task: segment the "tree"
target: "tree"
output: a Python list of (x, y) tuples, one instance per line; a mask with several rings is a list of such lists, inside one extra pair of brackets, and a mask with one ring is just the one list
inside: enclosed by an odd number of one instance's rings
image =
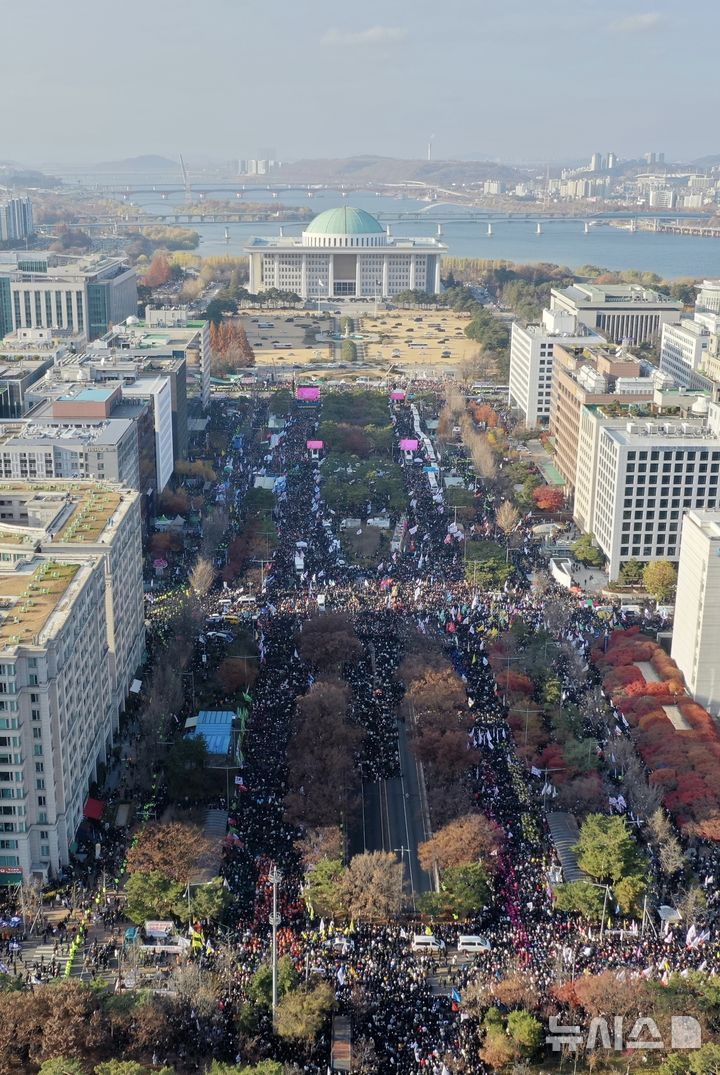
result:
[(213, 323), (218, 326), (222, 323), (224, 313), (236, 314), (238, 309), (237, 302), (230, 298), (222, 298), (218, 297), (210, 301), (203, 315), (205, 319)]
[(500, 1070), (506, 1067), (515, 1057), (515, 1048), (506, 1034), (502, 1024), (491, 1026), (487, 1029), (483, 1046), (480, 1052), (481, 1059), (495, 1070)]
[(146, 824), (135, 839), (127, 854), (127, 869), (130, 874), (140, 872), (147, 873), (156, 872), (173, 881), (185, 883), (198, 861), (206, 857), (213, 849), (213, 843), (205, 838), (200, 827), (179, 822), (157, 823)]
[(198, 556), (190, 573), (189, 580), (190, 586), (194, 594), (200, 599), (204, 598), (212, 587), (215, 577), (215, 569), (210, 559), (203, 556)]
[(147, 270), (142, 279), (144, 286), (154, 289), (159, 288), (168, 283), (171, 278), (172, 273), (171, 268), (166, 255), (159, 251), (153, 258)]
[(593, 543), (593, 535), (584, 535), (575, 542), (572, 547), (572, 551), (574, 556), (577, 561), (586, 565), (600, 567), (604, 564), (605, 557), (601, 550)]
[(583, 823), (575, 849), (580, 868), (599, 881), (614, 883), (629, 875), (640, 873), (642, 866), (637, 845), (624, 817), (590, 814)]
[(323, 827), (310, 827), (306, 829), (302, 838), (296, 841), (295, 848), (301, 858), (303, 867), (306, 871), (311, 869), (324, 859), (334, 859), (338, 860), (342, 859), (343, 839), (342, 829), (336, 826), (325, 826)]
[(578, 913), (590, 921), (599, 921), (603, 913), (604, 896), (602, 890), (586, 882), (576, 881), (557, 885), (555, 889), (555, 905), (558, 910), (570, 913)]
[(343, 663), (358, 660), (362, 654), (362, 647), (358, 639), (350, 617), (345, 613), (328, 613), (306, 620), (297, 638), (298, 651), (302, 659), (315, 666), (322, 672), (337, 673)]
[[(216, 921), (221, 918), (231, 901), (230, 892), (225, 888), (223, 878), (217, 877), (207, 883), (192, 887), (189, 915), (193, 920), (208, 921)], [(187, 918), (188, 914), (187, 902), (184, 893), (181, 899), (176, 905), (175, 913), (178, 917)]]
[[(155, 1067), (149, 1068), (138, 1062), (130, 1060), (109, 1060), (96, 1065), (94, 1069), (93, 1075), (149, 1075), (157, 1070)], [(162, 1068), (163, 1071), (170, 1072), (171, 1068)]]
[(628, 560), (621, 564), (620, 571), (620, 577), (622, 581), (628, 585), (636, 585), (641, 582), (643, 575), (643, 566), (638, 560)]
[(489, 902), (490, 894), (487, 872), (483, 864), (477, 862), (446, 869), (443, 873), (439, 893), (424, 893), (419, 899), (419, 908), (427, 914), (447, 917), (452, 916), (458, 919), (466, 919), (474, 915)]
[(564, 501), (564, 496), (562, 490), (556, 486), (540, 485), (533, 490), (532, 496), (539, 510), (546, 512), (557, 512), (562, 508)]
[(443, 827), (428, 840), (418, 846), (418, 857), (423, 870), (431, 870), (436, 863), (440, 871), (481, 861), (488, 872), (494, 872), (494, 867), (502, 836), (502, 829), (483, 814), (468, 814), (453, 821)]
[(58, 1056), (43, 1062), (39, 1070), (38, 1075), (87, 1075), (88, 1070), (86, 1066), (75, 1059), (63, 1056)]
[(166, 776), (169, 796), (175, 801), (200, 799), (207, 794), (207, 774), (206, 769), (208, 757), (207, 745), (203, 737), (199, 736), (195, 738), (176, 740), (168, 754), (166, 769)]
[(186, 886), (171, 880), (158, 871), (133, 873), (129, 878), (125, 890), (126, 897), (125, 912), (129, 919), (138, 924), (153, 918), (166, 918), (175, 914), (175, 909), (185, 896)]
[(365, 921), (388, 921), (398, 914), (404, 904), (403, 881), (403, 867), (398, 862), (394, 854), (376, 851), (354, 856), (347, 869), (343, 881), (344, 898), (350, 917)]
[(515, 507), (507, 500), (501, 503), (496, 513), (496, 521), (499, 528), (507, 535), (513, 532), (519, 521), (519, 513)]
[(309, 912), (312, 916), (316, 916), (333, 918), (342, 916), (346, 911), (344, 876), (344, 868), (340, 858), (321, 858), (306, 875), (303, 896)]
[[(264, 962), (255, 970), (248, 987), (248, 996), (253, 1003), (270, 1009), (272, 1005), (272, 965), (268, 962)], [(300, 981), (291, 956), (286, 955), (279, 957), (277, 965), (277, 988), (278, 1000), (296, 988)]]
[(644, 585), (647, 591), (660, 602), (666, 601), (674, 594), (677, 583), (677, 571), (674, 565), (666, 560), (650, 561), (645, 567), (642, 576)]
[(286, 993), (278, 1003), (275, 1018), (275, 1029), (280, 1037), (312, 1043), (316, 1040), (332, 1009), (335, 999), (333, 986), (328, 982), (322, 981), (311, 987), (306, 987)]
[(508, 1033), (515, 1043), (528, 1053), (534, 1052), (543, 1043), (544, 1033), (542, 1025), (539, 1021), (527, 1011), (516, 1010), (509, 1013), (507, 1020)]

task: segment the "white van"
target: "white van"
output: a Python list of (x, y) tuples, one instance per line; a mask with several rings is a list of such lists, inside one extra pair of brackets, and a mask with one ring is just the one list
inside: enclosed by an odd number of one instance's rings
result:
[(458, 952), (476, 953), (483, 952), (489, 952), (491, 949), (491, 945), (488, 939), (482, 936), (476, 935), (466, 935), (458, 937), (457, 948)]
[(414, 934), (411, 944), (411, 948), (413, 952), (442, 952), (445, 948), (445, 943), (433, 935), (421, 934)]

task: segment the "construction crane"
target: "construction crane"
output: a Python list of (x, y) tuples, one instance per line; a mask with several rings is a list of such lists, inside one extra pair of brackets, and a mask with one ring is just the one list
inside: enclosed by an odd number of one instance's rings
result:
[(179, 158), (185, 195), (185, 201), (189, 203), (192, 199), (192, 191), (188, 176), (188, 172), (181, 154)]

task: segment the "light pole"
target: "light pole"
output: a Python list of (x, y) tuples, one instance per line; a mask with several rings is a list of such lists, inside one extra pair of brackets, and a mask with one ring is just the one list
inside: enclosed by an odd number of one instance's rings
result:
[(269, 873), (268, 881), (273, 887), (273, 895), (272, 912), (268, 919), (272, 929), (272, 1005), (273, 1021), (274, 1021), (277, 1004), (277, 928), (280, 923), (281, 919), (277, 909), (277, 903), (278, 887), (282, 879), (282, 875), (275, 865)]

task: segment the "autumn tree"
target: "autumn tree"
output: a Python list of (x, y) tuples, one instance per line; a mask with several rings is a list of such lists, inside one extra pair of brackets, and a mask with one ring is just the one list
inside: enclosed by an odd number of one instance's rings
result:
[(170, 281), (172, 274), (172, 270), (167, 257), (164, 253), (158, 252), (154, 256), (147, 270), (142, 279), (142, 283), (147, 287), (153, 289), (162, 287)]
[(558, 511), (562, 508), (564, 501), (562, 490), (554, 486), (542, 485), (534, 489), (532, 495), (535, 502), (539, 510), (546, 512), (554, 512)]
[(288, 777), (290, 790), (286, 798), (289, 818), (312, 825), (331, 825), (339, 823), (357, 784), (357, 770), (355, 758), (362, 736), (360, 728), (349, 723), (346, 716), (348, 688), (338, 680), (316, 680), (306, 695), (299, 699), (288, 754)]
[(205, 857), (212, 851), (213, 845), (203, 834), (200, 826), (171, 821), (173, 822), (153, 822), (144, 826), (129, 849), (127, 856), (127, 869), (128, 873), (158, 871), (172, 880), (185, 882), (199, 860)]
[(342, 859), (343, 838), (341, 829), (337, 826), (311, 827), (305, 829), (302, 837), (295, 842), (295, 848), (300, 856), (304, 869), (312, 868), (322, 859)]
[(377, 851), (353, 856), (343, 878), (343, 889), (348, 912), (352, 918), (363, 921), (391, 921), (400, 911), (404, 903), (403, 882), (403, 868), (394, 854)]
[(343, 916), (346, 912), (345, 872), (339, 852), (337, 857), (323, 857), (306, 873), (303, 894), (304, 901), (311, 916), (334, 918)]
[(481, 861), (489, 872), (495, 872), (496, 858), (502, 836), (502, 830), (492, 821), (483, 814), (469, 814), (458, 818), (446, 825), (418, 847), (418, 857), (422, 868), (429, 871), (436, 865), (441, 870)]
[(325, 613), (305, 621), (297, 637), (298, 651), (303, 660), (316, 667), (322, 673), (337, 674), (343, 663), (358, 660), (362, 654), (362, 647), (358, 639), (351, 619), (346, 613)]
[(666, 560), (656, 560), (648, 563), (643, 570), (642, 578), (646, 590), (660, 602), (666, 601), (674, 595), (677, 583), (677, 571), (674, 565)]

